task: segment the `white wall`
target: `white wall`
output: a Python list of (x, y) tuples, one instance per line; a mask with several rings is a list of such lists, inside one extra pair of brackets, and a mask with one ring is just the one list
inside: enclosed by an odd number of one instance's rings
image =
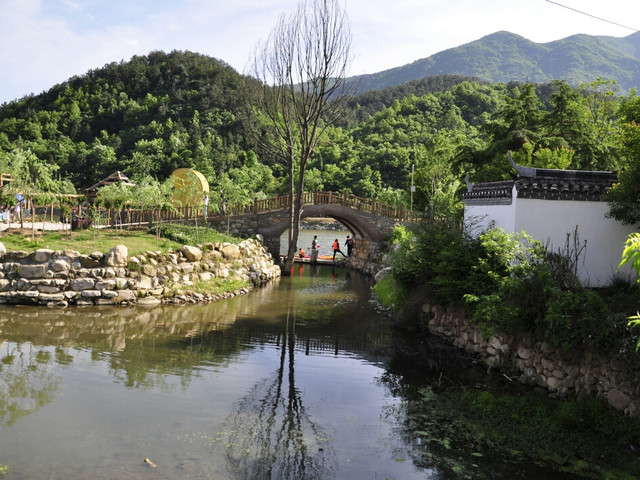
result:
[(627, 266), (617, 272), (626, 239), (630, 233), (638, 231), (638, 225), (628, 226), (604, 216), (608, 211), (608, 204), (604, 202), (571, 200), (546, 200), (517, 198), (514, 192), (512, 205), (465, 205), (465, 226), (471, 234), (478, 234), (487, 229), (493, 221), (495, 226), (509, 232), (525, 232), (535, 239), (540, 241), (554, 251), (566, 252), (567, 234), (570, 234), (570, 246), (573, 247), (573, 234), (577, 226), (578, 238), (581, 245), (587, 240), (586, 248), (581, 256), (578, 271), (579, 278), (585, 286), (596, 287), (609, 285), (615, 276), (626, 278), (632, 277), (636, 274)]
[[(610, 284), (614, 276), (629, 276), (631, 270), (627, 268), (617, 272), (625, 242), (629, 234), (637, 230), (636, 226), (626, 226), (619, 222), (605, 217), (609, 209), (607, 202), (527, 199), (518, 198), (514, 200), (516, 221), (514, 227), (515, 232), (525, 231), (534, 238), (549, 246), (554, 252), (560, 250), (564, 252), (568, 233), (572, 234), (577, 226), (578, 237), (581, 245), (586, 239), (587, 243), (583, 258), (584, 262), (579, 265), (578, 274), (584, 285), (594, 287)], [(573, 246), (573, 234), (569, 242)]]
[[(516, 217), (516, 212), (515, 203), (507, 205), (471, 205), (465, 204), (464, 217), (465, 227), (470, 234), (474, 235), (478, 235), (489, 228), (493, 224), (497, 228), (501, 228), (506, 231), (513, 232), (515, 227)], [(514, 186), (513, 197), (515, 199), (516, 192)]]

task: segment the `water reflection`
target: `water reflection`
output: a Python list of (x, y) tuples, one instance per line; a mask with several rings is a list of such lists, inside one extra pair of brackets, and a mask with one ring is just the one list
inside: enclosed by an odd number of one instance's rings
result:
[(296, 387), (295, 372), (296, 328), (296, 315), (293, 289), (290, 284), (286, 296), (286, 320), (284, 324), (278, 368), (272, 375), (256, 384), (236, 405), (219, 437), (220, 444), (225, 446), (228, 470), (237, 479), (332, 479), (336, 468), (335, 455), (327, 433), (321, 426), (313, 422), (304, 405), (302, 392)]
[(0, 345), (0, 424), (12, 425), (22, 417), (34, 413), (53, 399), (60, 386), (60, 376), (56, 373), (58, 365), (65, 365), (70, 361), (63, 348), (56, 348), (53, 352), (49, 349), (41, 348), (35, 348), (29, 344), (19, 345), (3, 341)]
[[(145, 308), (88, 307), (57, 310), (22, 307), (0, 307), (0, 463), (8, 465), (17, 478), (284, 478), (309, 479), (332, 478), (372, 479), (381, 471), (394, 478), (403, 478), (413, 467), (392, 460), (398, 449), (388, 447), (390, 428), (379, 420), (381, 409), (388, 401), (384, 389), (374, 378), (382, 372), (389, 335), (384, 320), (369, 305), (369, 279), (341, 270), (307, 265), (296, 269), (295, 275), (243, 296), (215, 304)], [(158, 466), (154, 476), (143, 459), (149, 457)]]

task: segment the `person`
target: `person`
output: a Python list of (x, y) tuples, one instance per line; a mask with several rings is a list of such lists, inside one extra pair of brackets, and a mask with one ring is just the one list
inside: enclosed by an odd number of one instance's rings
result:
[(299, 256), (300, 258), (304, 258), (306, 254), (306, 253), (301, 247), (299, 250)]
[(347, 235), (346, 239), (345, 244), (347, 247), (347, 256), (351, 256), (354, 246), (354, 241), (352, 237), (348, 235)]
[(223, 190), (220, 190), (220, 196), (221, 210), (223, 214), (226, 214), (226, 204), (224, 192)]
[(319, 251), (319, 247), (320, 247), (317, 240), (317, 235), (314, 235), (311, 245), (311, 263), (317, 263), (317, 260)]
[(203, 215), (206, 219), (208, 215), (208, 213), (209, 197), (207, 192), (206, 194), (205, 192), (203, 211)]
[(16, 221), (20, 222), (22, 221), (21, 212), (21, 208), (20, 201), (19, 201), (14, 208), (14, 212), (16, 220)]
[(2, 218), (5, 223), (10, 224), (11, 222), (11, 214), (10, 210), (8, 206), (5, 206), (4, 210), (2, 214)]
[(332, 246), (333, 250), (333, 262), (335, 262), (335, 257), (337, 253), (339, 253), (345, 257), (346, 257), (339, 247), (340, 246), (339, 242), (340, 241), (336, 238)]

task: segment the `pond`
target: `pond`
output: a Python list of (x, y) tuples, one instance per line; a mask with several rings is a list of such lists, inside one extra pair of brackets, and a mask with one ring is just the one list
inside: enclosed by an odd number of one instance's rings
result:
[(214, 304), (152, 308), (73, 308), (62, 310), (13, 307), (0, 308), (0, 463), (9, 467), (7, 478), (129, 478), (257, 478), (325, 479), (415, 478), (418, 471), (409, 460), (391, 421), (385, 420), (384, 410), (398, 402), (379, 379), (385, 368), (389, 334), (385, 319), (370, 305), (368, 280), (340, 268), (296, 266), (296, 276), (281, 280), (247, 295)]
[(409, 342), (390, 333), (388, 320), (372, 304), (369, 279), (342, 267), (295, 265), (293, 274), (246, 295), (213, 304), (157, 307), (82, 307), (59, 310), (27, 307), (0, 307), (0, 466), (8, 466), (7, 479), (315, 479), (423, 479), (496, 478), (551, 479), (572, 478), (493, 460), (489, 451), (479, 459), (468, 445), (439, 451), (417, 444), (414, 432), (408, 430), (402, 414), (411, 387), (451, 380), (472, 385), (489, 382), (486, 371), (449, 347), (434, 340), (427, 357), (407, 354)]

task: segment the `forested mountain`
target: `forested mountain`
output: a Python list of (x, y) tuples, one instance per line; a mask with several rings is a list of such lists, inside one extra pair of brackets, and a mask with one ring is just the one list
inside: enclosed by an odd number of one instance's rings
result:
[(240, 167), (245, 161), (243, 155), (253, 147), (240, 125), (236, 112), (243, 100), (245, 79), (229, 66), (213, 58), (194, 53), (174, 51), (170, 53), (154, 52), (146, 56), (136, 56), (126, 62), (112, 63), (56, 86), (40, 95), (27, 97), (0, 107), (0, 148), (16, 142), (23, 148), (30, 148), (39, 158), (60, 166), (60, 172), (79, 187), (88, 187), (116, 170), (127, 170), (130, 175), (145, 174), (165, 178), (177, 167), (195, 167), (212, 177), (233, 167)]
[(599, 78), (615, 81), (624, 92), (640, 85), (640, 31), (623, 38), (604, 36), (574, 35), (557, 41), (541, 44), (530, 41), (518, 35), (502, 31), (458, 47), (449, 49), (407, 65), (401, 66), (374, 74), (351, 77), (359, 83), (358, 91), (378, 90), (428, 76), (451, 74), (477, 78), (493, 83), (513, 81), (543, 83), (555, 80), (564, 80), (574, 86), (595, 81)]
[[(625, 101), (611, 82), (596, 82), (576, 88), (561, 80), (543, 84), (510, 82), (493, 84), (455, 75), (438, 75), (354, 97), (343, 121), (327, 129), (308, 165), (305, 186), (307, 190), (349, 191), (362, 197), (377, 197), (381, 203), (408, 205), (408, 187), (413, 179), (417, 188), (413, 201), (414, 208), (446, 212), (457, 208), (466, 173), (475, 181), (504, 179), (513, 174), (505, 158), (510, 150), (518, 163), (525, 165), (580, 169), (615, 169), (622, 165), (616, 113), (620, 103)], [(251, 104), (255, 80), (241, 75), (219, 60), (195, 53), (174, 51), (170, 53), (156, 52), (87, 72), (36, 96), (29, 96), (0, 107), (0, 171), (10, 171), (11, 165), (29, 156), (57, 168), (56, 175), (71, 182), (80, 192), (119, 169), (135, 181), (148, 177), (163, 181), (177, 168), (192, 167), (205, 174), (215, 194), (224, 188), (226, 198), (252, 202), (253, 198), (286, 193), (284, 175), (278, 163), (261, 151), (242, 118), (242, 105)]]

